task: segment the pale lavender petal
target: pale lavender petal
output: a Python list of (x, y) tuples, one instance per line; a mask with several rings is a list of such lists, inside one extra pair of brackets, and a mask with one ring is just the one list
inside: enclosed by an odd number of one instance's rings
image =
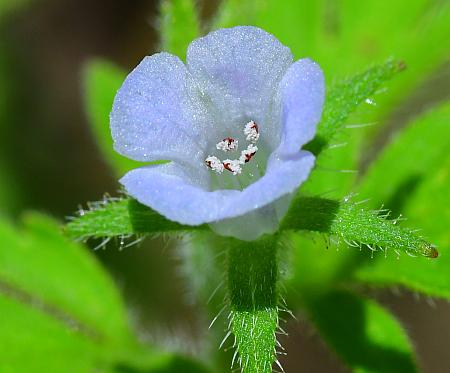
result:
[(278, 151), (281, 154), (290, 154), (298, 152), (300, 148), (313, 138), (315, 134), (317, 125), (320, 120), (324, 101), (325, 89), (324, 78), (323, 73), (319, 65), (309, 59), (301, 59), (293, 64), (288, 70), (281, 81), (280, 88), (280, 95), (282, 103), (282, 123), (283, 123), (280, 147)]
[(129, 75), (117, 93), (112, 110), (110, 123), (116, 151), (130, 158), (141, 161), (162, 160), (195, 161), (200, 162), (204, 156), (204, 149), (207, 143), (202, 134), (206, 114), (190, 75), (182, 61), (178, 57), (165, 53), (160, 53), (144, 59)]
[[(307, 177), (314, 163), (314, 158), (309, 152), (299, 152), (287, 158), (280, 159), (275, 157), (270, 158), (266, 173), (263, 177), (243, 190), (227, 190), (207, 191), (205, 185), (199, 185), (197, 177), (193, 175), (190, 169), (175, 163), (140, 168), (129, 172), (121, 181), (128, 193), (142, 203), (152, 208), (171, 220), (188, 225), (196, 225), (221, 221), (223, 234), (227, 234), (245, 240), (254, 239), (258, 236), (269, 231), (273, 231), (273, 224), (259, 225), (257, 220), (253, 221), (258, 230), (250, 237), (244, 225), (238, 226), (230, 222), (232, 229), (227, 229), (225, 219), (235, 218), (262, 208), (293, 192)], [(274, 208), (272, 213), (277, 214)], [(277, 222), (280, 217), (276, 215)]]
[[(228, 127), (236, 124), (242, 126), (243, 121), (251, 119), (260, 122), (262, 131), (266, 131), (264, 125), (270, 125), (266, 119), (273, 98), (282, 77), (292, 62), (292, 55), (289, 49), (283, 45), (272, 35), (258, 28), (250, 26), (240, 26), (228, 29), (222, 29), (212, 32), (206, 36), (195, 40), (190, 45), (187, 52), (187, 67), (199, 84), (205, 96), (205, 100), (209, 100), (211, 105), (215, 110), (216, 125)], [(275, 132), (268, 135), (276, 136)]]

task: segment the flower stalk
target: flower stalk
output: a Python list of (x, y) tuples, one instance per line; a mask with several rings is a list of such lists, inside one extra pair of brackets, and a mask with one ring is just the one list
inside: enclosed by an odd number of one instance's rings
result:
[(234, 239), (229, 239), (228, 250), (228, 289), (231, 312), (229, 317), (230, 329), (235, 338), (234, 345), (236, 349), (232, 364), (239, 364), (243, 372), (247, 373), (254, 372), (267, 373), (272, 372), (272, 364), (279, 363), (276, 358), (276, 333), (278, 326), (278, 295), (277, 282), (279, 277), (277, 255), (277, 236), (267, 236), (257, 241), (251, 242), (245, 242)]

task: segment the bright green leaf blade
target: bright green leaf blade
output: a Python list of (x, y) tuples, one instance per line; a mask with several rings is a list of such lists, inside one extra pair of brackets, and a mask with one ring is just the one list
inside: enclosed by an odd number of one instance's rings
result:
[(402, 70), (403, 66), (401, 62), (390, 60), (383, 64), (375, 66), (330, 88), (326, 98), (322, 119), (318, 127), (316, 136), (313, 141), (306, 145), (305, 149), (310, 151), (317, 155), (323, 151), (333, 140), (338, 133), (344, 129), (345, 121), (352, 112), (363, 102), (385, 83), (400, 71)]
[(161, 7), (161, 32), (162, 42), (161, 49), (165, 51), (176, 55), (185, 60), (186, 52), (189, 43), (200, 35), (200, 27), (196, 7), (196, 1), (192, 0), (163, 0)]
[(375, 373), (390, 373), (394, 372), (411, 373), (417, 371), (413, 349), (404, 330), (395, 318), (388, 312), (374, 302), (344, 291), (339, 290), (330, 292), (320, 297), (306, 300), (305, 305), (308, 314), (322, 336), (336, 353), (351, 367), (354, 372)]
[(382, 203), (396, 214), (402, 212), (402, 206), (418, 185), (429, 177), (442, 163), (448, 153), (450, 146), (449, 128), (448, 123), (450, 116), (450, 103), (445, 103), (440, 107), (427, 113), (410, 124), (400, 135), (395, 137), (369, 169), (358, 188), (360, 198), (370, 198), (368, 203), (375, 208), (379, 208)]
[(32, 214), (25, 219), (24, 227), (19, 230), (5, 221), (0, 219), (0, 234), (2, 238), (0, 249), (0, 372), (73, 372), (112, 371), (116, 372), (143, 371), (167, 373), (183, 371), (203, 373), (207, 371), (201, 364), (181, 356), (165, 353), (139, 345), (129, 329), (123, 303), (112, 281), (92, 255), (84, 247), (67, 241), (54, 221), (40, 215)]
[(0, 234), (2, 241), (0, 248), (0, 281), (9, 287), (25, 293), (39, 301), (56, 309), (100, 338), (106, 340), (110, 343), (123, 343), (129, 339), (130, 335), (124, 305), (111, 279), (104, 271), (94, 257), (89, 254), (84, 247), (70, 242), (60, 234), (59, 227), (51, 220), (39, 215), (27, 215), (24, 228), (16, 229), (4, 221), (0, 221)]
[(105, 160), (110, 166), (117, 176), (121, 176), (129, 170), (142, 166), (142, 163), (131, 160), (115, 152), (113, 148), (113, 141), (111, 135), (109, 123), (109, 117), (116, 93), (124, 81), (126, 74), (121, 70), (109, 62), (102, 60), (93, 60), (86, 64), (83, 74), (83, 79), (85, 91), (85, 106), (93, 135)]
[[(413, 258), (402, 257), (397, 260), (390, 258), (374, 261), (356, 270), (355, 277), (360, 281), (383, 287), (399, 285), (433, 296), (450, 299), (450, 275), (449, 271), (450, 261), (450, 239), (448, 233), (448, 221), (450, 221), (450, 211), (447, 207), (450, 202), (450, 156), (448, 152), (450, 145), (450, 138), (445, 135), (448, 131), (448, 120), (450, 116), (450, 104), (447, 103), (417, 120), (398, 137), (391, 144), (374, 164), (361, 185), (361, 190), (364, 195), (373, 194), (375, 202), (385, 198), (388, 207), (397, 212), (402, 211), (409, 219), (403, 224), (421, 226), (423, 234), (432, 238), (440, 248), (440, 257), (433, 261), (418, 261)], [(391, 181), (381, 188), (375, 181), (381, 175)]]
[(0, 333), (0, 371), (7, 373), (24, 372), (41, 372), (56, 373), (63, 372), (74, 373), (91, 372), (95, 369), (105, 368), (105, 362), (100, 347), (87, 337), (57, 320), (42, 312), (14, 299), (5, 297), (0, 291), (0, 312), (1, 316)]
[(16, 298), (9, 293), (5, 294), (0, 294), (0, 311), (1, 315), (0, 336), (0, 371), (5, 373), (28, 372), (45, 372), (52, 373), (69, 372), (78, 373), (98, 371), (105, 372), (129, 372), (176, 373), (180, 372), (199, 373), (209, 372), (204, 366), (190, 359), (177, 355), (138, 348), (134, 350), (116, 350), (107, 347), (102, 340), (98, 340), (94, 336), (86, 334), (75, 325), (64, 319), (52, 309), (37, 305), (30, 300), (15, 294)]

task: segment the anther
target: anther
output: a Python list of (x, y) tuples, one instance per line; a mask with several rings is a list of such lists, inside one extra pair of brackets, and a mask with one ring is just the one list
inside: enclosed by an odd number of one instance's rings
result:
[(219, 150), (222, 150), (226, 152), (233, 150), (236, 150), (238, 147), (238, 140), (236, 140), (230, 137), (228, 137), (216, 144), (216, 148)]
[(205, 161), (205, 164), (214, 171), (219, 174), (221, 174), (224, 170), (224, 165), (217, 157), (213, 156), (208, 156)]
[(254, 144), (249, 144), (246, 150), (243, 150), (239, 159), (240, 163), (243, 164), (249, 162), (253, 157), (256, 153), (258, 149), (257, 146), (253, 145)]
[(233, 173), (233, 175), (236, 175), (241, 174), (242, 170), (240, 161), (238, 160), (233, 160), (227, 159), (223, 161), (223, 167), (229, 171)]
[(252, 120), (246, 124), (244, 129), (244, 133), (246, 136), (246, 140), (252, 142), (252, 143), (256, 143), (258, 141), (259, 137), (259, 129), (257, 123)]

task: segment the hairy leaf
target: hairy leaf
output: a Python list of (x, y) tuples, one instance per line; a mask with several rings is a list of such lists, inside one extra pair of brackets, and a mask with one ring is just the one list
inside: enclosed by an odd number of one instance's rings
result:
[(196, 9), (196, 0), (164, 0), (161, 5), (161, 34), (162, 42), (161, 49), (174, 54), (185, 60), (187, 46), (188, 48), (189, 43), (200, 35), (200, 27)]
[(342, 290), (335, 290), (316, 298), (306, 300), (304, 305), (311, 319), (323, 337), (337, 354), (356, 372), (366, 373), (373, 372), (381, 373), (400, 372), (408, 373), (417, 371), (413, 349), (404, 330), (395, 318), (388, 312), (374, 302)]

